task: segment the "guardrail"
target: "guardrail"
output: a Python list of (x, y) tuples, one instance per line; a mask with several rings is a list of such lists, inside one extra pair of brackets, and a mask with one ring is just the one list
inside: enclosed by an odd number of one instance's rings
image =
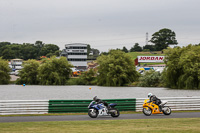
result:
[(44, 114), (48, 113), (49, 101), (50, 100), (0, 100), (0, 115), (5, 115), (22, 114)]
[[(92, 100), (50, 100), (49, 103), (49, 113), (59, 113), (76, 112), (88, 112), (88, 106), (91, 101)], [(103, 99), (104, 102), (105, 100), (108, 104), (111, 103), (117, 103), (117, 107), (119, 110), (120, 111), (135, 111), (136, 109), (136, 99)]]
[[(24, 114), (37, 114), (56, 113), (83, 112), (87, 112), (88, 110), (87, 108), (91, 100), (0, 100), (0, 115)], [(163, 101), (168, 101), (167, 105), (168, 107), (169, 105), (173, 112), (173, 110), (200, 110), (200, 97), (162, 97), (164, 98), (159, 98)], [(119, 105), (115, 108), (117, 108), (121, 111), (142, 111), (142, 106), (145, 99), (146, 98), (136, 98), (138, 99), (132, 98), (134, 99), (103, 99), (103, 100), (108, 102), (109, 103), (116, 103)]]

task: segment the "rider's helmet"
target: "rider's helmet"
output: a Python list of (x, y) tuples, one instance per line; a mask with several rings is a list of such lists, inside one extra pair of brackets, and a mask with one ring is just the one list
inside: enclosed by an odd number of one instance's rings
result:
[(149, 99), (152, 95), (152, 93), (148, 93), (148, 97)]
[(93, 99), (93, 101), (96, 101), (98, 99), (96, 95)]

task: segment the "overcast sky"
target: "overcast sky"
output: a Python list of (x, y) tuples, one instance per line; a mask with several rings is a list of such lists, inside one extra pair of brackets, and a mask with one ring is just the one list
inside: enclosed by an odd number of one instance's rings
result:
[(146, 32), (148, 32), (148, 37), (150, 41), (152, 34), (163, 28), (168, 28), (176, 33), (176, 38), (179, 44), (179, 45), (198, 44), (200, 43), (200, 0), (0, 0), (0, 42), (5, 41), (13, 43), (34, 43), (38, 40), (42, 41), (47, 44), (49, 43), (58, 45), (62, 50), (65, 44), (74, 43), (83, 43), (90, 44), (92, 48), (96, 48), (103, 52), (113, 48), (121, 48), (124, 46), (130, 49), (135, 43), (139, 43), (143, 47), (146, 43)]

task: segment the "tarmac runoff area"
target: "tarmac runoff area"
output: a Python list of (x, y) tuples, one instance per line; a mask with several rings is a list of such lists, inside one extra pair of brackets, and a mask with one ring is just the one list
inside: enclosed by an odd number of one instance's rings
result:
[(171, 115), (157, 114), (156, 114), (149, 116), (145, 116), (145, 115), (141, 113), (142, 114), (121, 114), (119, 117), (115, 118), (114, 118), (110, 116), (100, 116), (96, 118), (91, 118), (87, 115), (70, 115), (52, 116), (18, 116), (0, 117), (0, 123), (11, 122), (33, 122), (50, 121), (81, 121), (98, 120), (115, 120), (132, 119), (160, 119), (177, 118), (200, 118), (200, 112), (193, 112), (177, 113), (173, 113), (173, 111)]

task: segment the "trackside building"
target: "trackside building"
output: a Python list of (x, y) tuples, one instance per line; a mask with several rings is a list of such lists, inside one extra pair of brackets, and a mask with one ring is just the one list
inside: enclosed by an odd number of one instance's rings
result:
[(71, 44), (66, 44), (65, 46), (65, 50), (64, 48), (61, 54), (61, 56), (63, 56), (67, 57), (67, 60), (76, 68), (80, 70), (86, 70), (87, 68), (87, 44), (78, 43), (75, 43)]

